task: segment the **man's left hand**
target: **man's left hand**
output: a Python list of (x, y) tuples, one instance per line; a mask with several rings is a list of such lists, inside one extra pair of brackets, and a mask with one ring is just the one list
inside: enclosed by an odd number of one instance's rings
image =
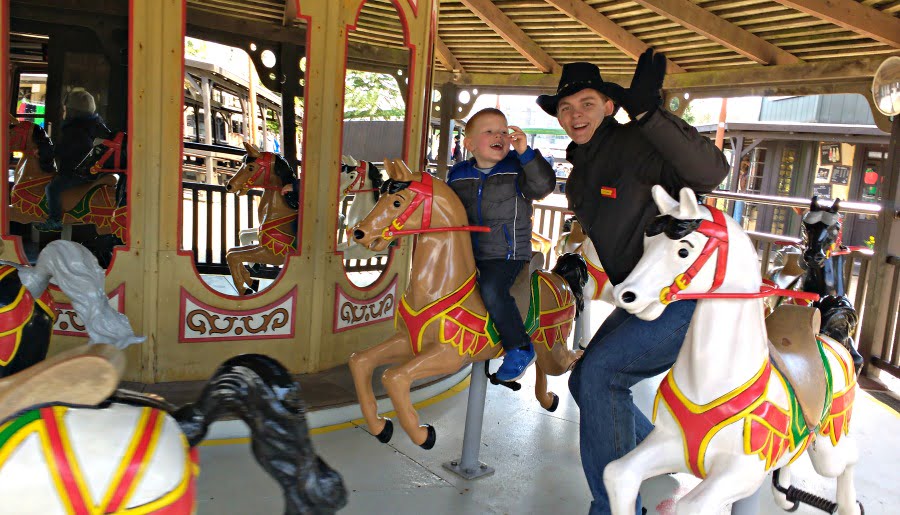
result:
[(661, 90), (666, 72), (666, 58), (664, 54), (654, 52), (653, 48), (649, 48), (639, 57), (631, 85), (624, 93), (619, 103), (626, 111), (632, 119), (638, 118), (641, 114), (653, 111), (662, 104)]

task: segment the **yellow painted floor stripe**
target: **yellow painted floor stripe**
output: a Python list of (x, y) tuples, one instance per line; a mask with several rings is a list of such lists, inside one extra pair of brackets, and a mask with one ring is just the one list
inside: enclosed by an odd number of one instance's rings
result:
[[(466, 376), (464, 380), (442, 393), (414, 404), (415, 409), (419, 409), (432, 405), (454, 396), (467, 389), (470, 383), (470, 376)], [(354, 427), (365, 424), (364, 418), (359, 418), (348, 422), (312, 429), (310, 435), (317, 435)], [(200, 443), (201, 446), (218, 446), (225, 445), (246, 444), (250, 442), (250, 437), (243, 437), (241, 438), (206, 440)], [(382, 415), (386, 417), (391, 417), (396, 415), (396, 411), (391, 411)]]
[(877, 405), (878, 405), (892, 414), (895, 418), (900, 418), (900, 413), (899, 413), (891, 407), (886, 404), (868, 392), (864, 392), (868, 394), (868, 398), (872, 401)]

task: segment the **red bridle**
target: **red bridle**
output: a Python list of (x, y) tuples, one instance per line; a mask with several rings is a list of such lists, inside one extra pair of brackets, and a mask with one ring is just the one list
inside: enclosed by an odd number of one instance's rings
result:
[(258, 187), (268, 190), (281, 190), (281, 186), (269, 186), (270, 177), (274, 164), (274, 153), (266, 152), (260, 155), (254, 162), (256, 165), (256, 170), (245, 183), (242, 189), (247, 190), (253, 187), (257, 180), (262, 176), (263, 185)]
[(28, 139), (33, 131), (34, 122), (26, 121), (20, 121), (10, 129), (9, 151), (14, 151), (23, 152), (26, 148)]
[(347, 186), (342, 195), (347, 195), (351, 193), (357, 194), (359, 193), (374, 192), (379, 190), (376, 188), (363, 188), (368, 174), (368, 162), (363, 161), (356, 167), (357, 177)]
[[(390, 225), (382, 231), (382, 236), (385, 240), (389, 240), (396, 236), (426, 233), (459, 231), (480, 232), (490, 232), (490, 227), (476, 226), (446, 227), (431, 228), (431, 222), (433, 198), (433, 186), (431, 174), (422, 173), (422, 181), (411, 181), (407, 189), (415, 193), (413, 199), (403, 212), (393, 220)], [(420, 228), (406, 230), (402, 229), (406, 222), (413, 214), (419, 206), (423, 206), (422, 222)]]
[[(694, 263), (683, 273), (678, 275), (672, 284), (662, 289), (660, 293), (660, 300), (664, 305), (676, 300), (720, 298), (733, 298), (737, 299), (758, 298), (774, 295), (784, 296), (814, 301), (819, 299), (819, 295), (814, 293), (780, 289), (766, 284), (761, 285), (759, 292), (751, 293), (714, 293), (723, 283), (726, 272), (728, 245), (728, 233), (724, 213), (710, 206), (709, 210), (713, 217), (713, 221), (703, 220), (697, 229), (698, 232), (708, 237), (708, 241)], [(679, 293), (690, 285), (693, 280), (715, 251), (718, 251), (716, 259), (716, 266), (712, 285), (708, 291), (703, 293)]]
[[(117, 167), (121, 164), (122, 147), (124, 136), (124, 132), (120, 132), (115, 135), (113, 139), (103, 139), (102, 144), (108, 148), (93, 166), (91, 166), (90, 171), (92, 174), (105, 173), (127, 173), (127, 169)], [(106, 168), (102, 167), (111, 159), (113, 159), (114, 168)]]

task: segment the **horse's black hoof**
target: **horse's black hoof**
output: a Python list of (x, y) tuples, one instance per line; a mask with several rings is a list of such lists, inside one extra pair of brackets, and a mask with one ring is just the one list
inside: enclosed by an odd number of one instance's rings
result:
[(548, 412), (555, 412), (559, 405), (559, 397), (555, 393), (551, 393), (553, 400), (551, 404), (547, 409)]
[(427, 429), (427, 437), (425, 441), (419, 446), (425, 450), (429, 450), (433, 448), (436, 442), (436, 432), (432, 425), (424, 425)]
[(375, 435), (378, 440), (382, 443), (388, 443), (391, 439), (393, 435), (393, 425), (391, 419), (385, 419), (385, 426), (379, 434)]

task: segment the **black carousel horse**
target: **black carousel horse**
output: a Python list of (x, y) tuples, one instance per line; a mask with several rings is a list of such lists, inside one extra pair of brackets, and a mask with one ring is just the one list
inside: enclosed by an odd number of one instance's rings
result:
[(803, 291), (817, 293), (822, 297), (812, 305), (821, 311), (822, 321), (820, 332), (842, 343), (851, 352), (857, 371), (862, 367), (863, 361), (855, 346), (854, 337), (859, 320), (858, 315), (847, 295), (844, 286), (844, 256), (846, 249), (841, 243), (842, 229), (842, 217), (838, 211), (840, 199), (836, 199), (830, 208), (820, 209), (817, 196), (813, 196), (809, 210), (802, 218), (803, 258), (803, 265), (805, 272), (801, 279)]

